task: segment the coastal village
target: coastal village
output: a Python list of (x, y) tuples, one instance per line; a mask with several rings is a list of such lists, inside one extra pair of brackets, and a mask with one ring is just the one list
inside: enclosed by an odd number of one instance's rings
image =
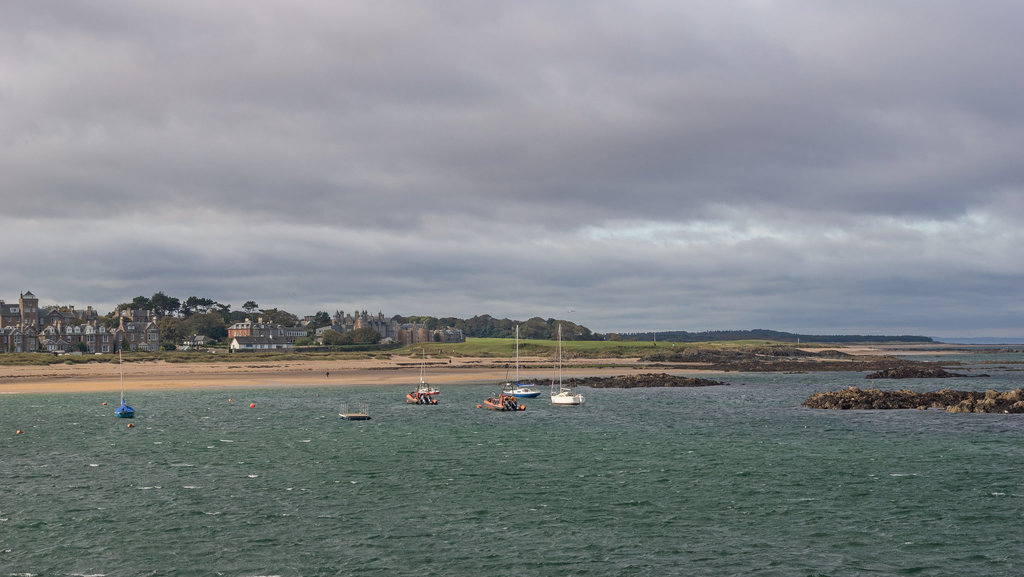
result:
[[(40, 307), (38, 297), (29, 290), (20, 294), (16, 303), (0, 299), (0, 353), (37, 352), (55, 354), (94, 354), (115, 353), (119, 351), (198, 350), (205, 350), (212, 344), (204, 335), (193, 335), (177, 343), (163, 342), (155, 311), (128, 308), (118, 311), (116, 326), (110, 327), (92, 305), (80, 310), (72, 305)], [(294, 349), (300, 341), (322, 344), (325, 333), (330, 330), (342, 334), (370, 328), (380, 336), (382, 344), (398, 343), (407, 345), (422, 342), (463, 342), (465, 338), (461, 330), (452, 328), (431, 330), (419, 323), (401, 323), (380, 313), (372, 315), (365, 310), (354, 314), (338, 311), (333, 315), (329, 326), (312, 327), (313, 316), (302, 319), (297, 326), (286, 326), (247, 318), (228, 327), (227, 343), (229, 351), (283, 350)]]

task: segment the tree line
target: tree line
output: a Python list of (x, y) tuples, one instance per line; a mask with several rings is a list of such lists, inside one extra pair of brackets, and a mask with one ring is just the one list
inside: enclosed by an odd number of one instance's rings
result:
[[(138, 296), (130, 301), (117, 305), (113, 311), (102, 318), (102, 322), (111, 329), (119, 325), (121, 312), (127, 310), (148, 310), (153, 312), (165, 347), (171, 348), (194, 335), (202, 335), (217, 341), (226, 339), (230, 325), (259, 317), (266, 323), (287, 326), (298, 326), (301, 319), (295, 314), (275, 308), (262, 308), (253, 300), (245, 301), (239, 310), (210, 298), (191, 296), (183, 300), (169, 296), (161, 291), (150, 297)], [(489, 315), (480, 315), (469, 318), (395, 315), (391, 318), (400, 323), (420, 323), (430, 330), (453, 328), (461, 330), (465, 336), (475, 338), (513, 338), (518, 324), (521, 338), (552, 340), (557, 338), (557, 326), (561, 323), (563, 340), (603, 340), (604, 336), (593, 332), (585, 326), (568, 321), (535, 317), (525, 321), (495, 318)], [(323, 344), (333, 345), (377, 343), (381, 336), (371, 329), (363, 329), (343, 334), (328, 330)], [(312, 331), (332, 324), (332, 317), (327, 311), (317, 311), (306, 328)]]
[(603, 340), (605, 336), (593, 332), (588, 328), (570, 321), (551, 318), (545, 319), (534, 317), (524, 321), (513, 320), (508, 318), (498, 319), (486, 314), (464, 319), (456, 317), (398, 316), (392, 317), (402, 323), (423, 323), (428, 330), (451, 328), (460, 329), (465, 336), (475, 338), (514, 338), (517, 324), (521, 339), (553, 340), (557, 338), (557, 326), (561, 324), (563, 340)]

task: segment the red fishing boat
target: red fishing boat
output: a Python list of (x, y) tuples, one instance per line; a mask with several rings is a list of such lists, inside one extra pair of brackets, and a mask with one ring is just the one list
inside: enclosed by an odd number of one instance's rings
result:
[(439, 390), (429, 385), (425, 379), (424, 375), (425, 371), (425, 350), (421, 349), (421, 363), (420, 382), (416, 389), (406, 395), (407, 403), (422, 405), (437, 405), (438, 401), (436, 397), (439, 393)]

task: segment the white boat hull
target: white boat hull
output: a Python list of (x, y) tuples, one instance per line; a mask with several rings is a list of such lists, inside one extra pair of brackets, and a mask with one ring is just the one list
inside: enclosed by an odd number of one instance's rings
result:
[(582, 405), (584, 402), (584, 397), (582, 394), (567, 392), (569, 391), (564, 391), (551, 394), (551, 400), (553, 405)]

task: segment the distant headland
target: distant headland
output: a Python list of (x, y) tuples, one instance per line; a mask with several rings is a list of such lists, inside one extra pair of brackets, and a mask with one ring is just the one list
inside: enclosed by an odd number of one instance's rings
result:
[(698, 332), (682, 331), (668, 331), (621, 333), (622, 338), (626, 340), (680, 342), (738, 341), (751, 340), (762, 340), (787, 343), (826, 343), (833, 344), (856, 343), (935, 343), (931, 337), (911, 335), (819, 335), (794, 333), (764, 329), (753, 329), (749, 330), (715, 330)]

